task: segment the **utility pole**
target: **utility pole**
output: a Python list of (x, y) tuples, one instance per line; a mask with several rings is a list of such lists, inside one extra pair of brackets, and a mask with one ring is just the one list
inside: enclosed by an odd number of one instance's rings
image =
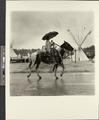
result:
[(73, 61), (72, 56), (72, 52), (70, 52), (71, 57), (71, 61)]
[(76, 62), (76, 49), (74, 50), (75, 58), (75, 64)]

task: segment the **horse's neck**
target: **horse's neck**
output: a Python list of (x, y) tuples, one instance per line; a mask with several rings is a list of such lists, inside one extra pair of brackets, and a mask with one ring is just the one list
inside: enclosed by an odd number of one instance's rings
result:
[(64, 49), (60, 47), (59, 49), (58, 47), (58, 50), (63, 58), (65, 51)]

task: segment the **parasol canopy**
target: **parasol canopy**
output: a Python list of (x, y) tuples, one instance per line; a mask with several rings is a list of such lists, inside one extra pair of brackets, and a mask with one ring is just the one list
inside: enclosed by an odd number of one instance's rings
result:
[(59, 34), (57, 33), (59, 32), (54, 31), (52, 32), (50, 32), (44, 35), (42, 39), (43, 40), (49, 40)]

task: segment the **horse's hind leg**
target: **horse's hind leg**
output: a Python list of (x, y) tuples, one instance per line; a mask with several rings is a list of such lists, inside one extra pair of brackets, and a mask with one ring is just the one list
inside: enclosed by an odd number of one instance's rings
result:
[(38, 81), (42, 79), (42, 78), (39, 74), (39, 70), (37, 68), (36, 73), (37, 71), (37, 76), (39, 77)]
[(27, 74), (27, 78), (29, 78), (31, 75), (31, 68), (28, 76)]
[(60, 66), (62, 67), (62, 71), (60, 75), (62, 78), (64, 71), (64, 66), (63, 62)]
[(58, 66), (57, 63), (54, 67), (55, 76), (56, 80), (58, 79), (57, 74), (57, 70)]
[(54, 71), (56, 67), (56, 63), (53, 67), (52, 71), (54, 72)]
[(28, 79), (31, 75), (32, 69), (31, 71), (32, 67), (31, 68), (32, 64), (32, 59), (29, 64), (29, 68), (30, 70), (28, 75), (27, 76)]
[(38, 68), (40, 64), (39, 62), (36, 66), (36, 72), (38, 77), (39, 77), (38, 81), (42, 79), (43, 78), (39, 75), (39, 71)]

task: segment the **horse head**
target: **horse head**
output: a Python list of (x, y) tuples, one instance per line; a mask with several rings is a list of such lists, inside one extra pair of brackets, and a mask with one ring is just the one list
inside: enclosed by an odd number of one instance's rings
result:
[(68, 42), (64, 41), (64, 42), (60, 47), (68, 51), (73, 51), (74, 49)]
[(69, 52), (73, 52), (74, 49), (68, 42), (64, 41), (64, 43), (59, 47), (61, 48), (60, 51), (61, 56), (63, 57), (65, 53), (68, 53), (69, 55)]

